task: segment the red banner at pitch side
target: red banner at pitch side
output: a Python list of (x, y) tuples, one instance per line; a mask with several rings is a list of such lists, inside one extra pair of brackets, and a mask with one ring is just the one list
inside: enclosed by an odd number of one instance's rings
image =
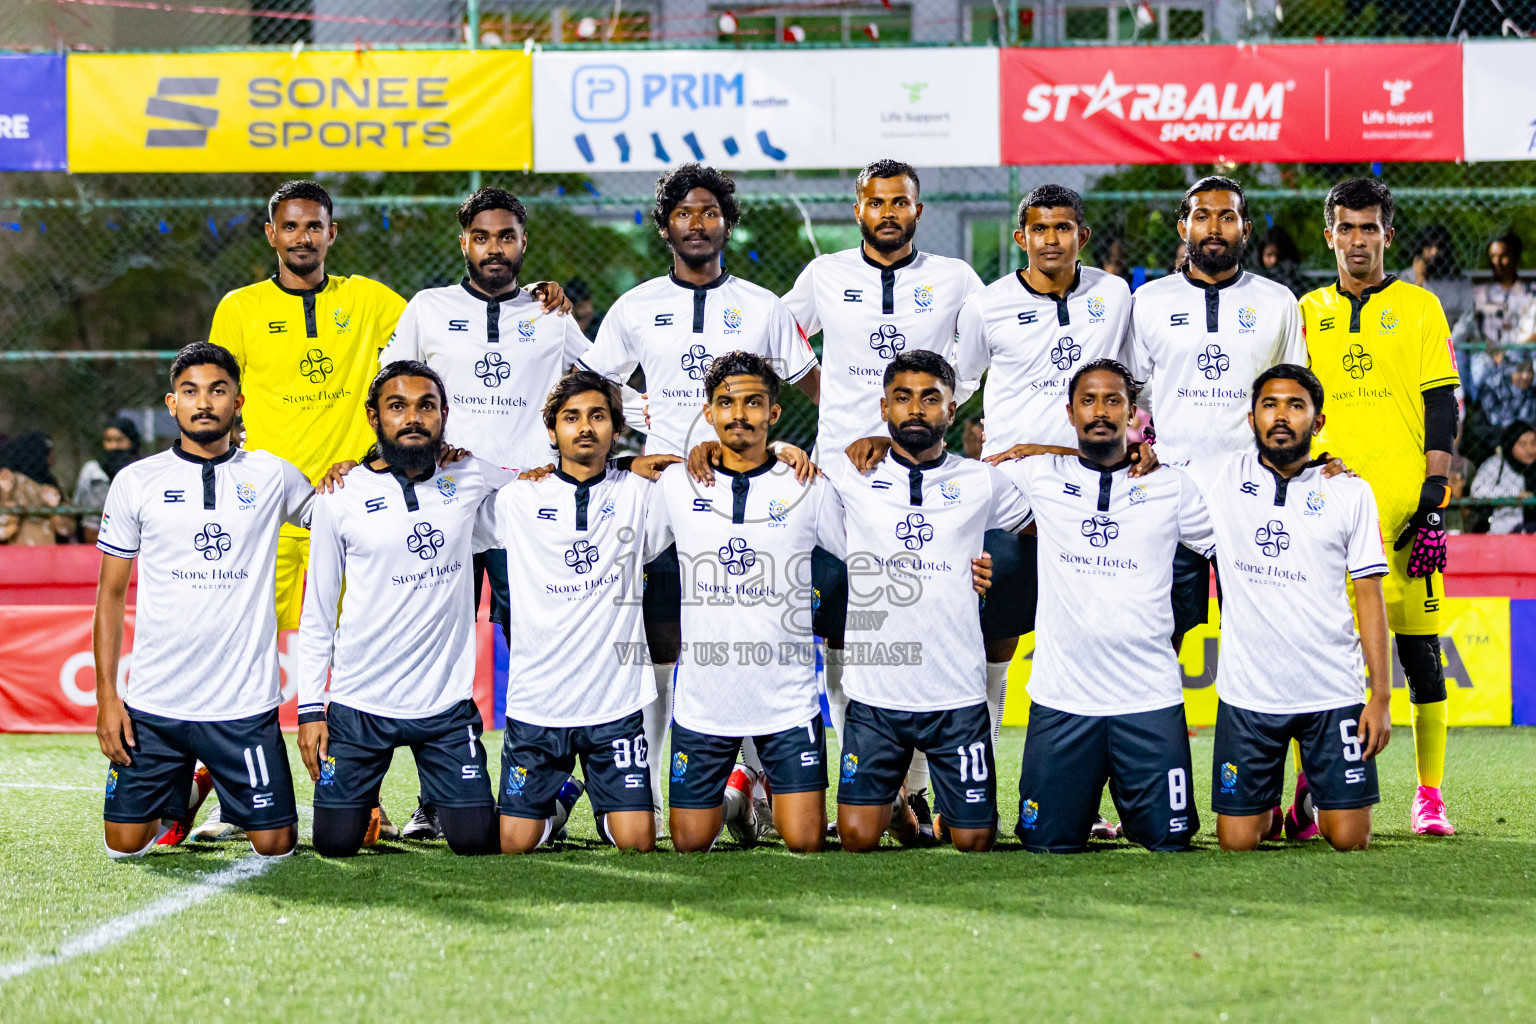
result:
[(1323, 44), (1299, 45), (1005, 49), (1001, 55), (1002, 160), (1004, 164), (1416, 161), (1458, 161), (1464, 148), (1461, 50), (1454, 44)]

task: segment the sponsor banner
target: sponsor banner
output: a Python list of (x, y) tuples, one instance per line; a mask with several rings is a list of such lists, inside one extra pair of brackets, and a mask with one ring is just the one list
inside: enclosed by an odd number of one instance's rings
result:
[(997, 51), (992, 49), (886, 49), (795, 52), (737, 51), (538, 53), (534, 59), (535, 170), (540, 171), (662, 170), (690, 160), (733, 169), (857, 167), (884, 156), (931, 166), (940, 152), (944, 166), (995, 166), (999, 163)]
[(1013, 48), (1001, 52), (1002, 160), (1008, 164), (1400, 161), (1458, 160), (1463, 149), (1461, 59), (1456, 43), (1439, 44), (1336, 44), (1289, 46)]
[[(91, 638), (92, 606), (0, 606), (0, 732), (94, 732), (96, 725), (95, 666)], [(499, 630), (487, 621), (476, 622), (476, 674), (473, 694), (486, 728), (496, 728), (494, 634)], [(279, 711), (283, 729), (297, 729), (296, 684), (293, 674), (298, 631), (284, 631), (278, 641), (283, 701)], [(119, 689), (131, 673), (135, 610), (128, 608), (125, 622), (124, 649), (118, 672)]]
[(0, 55), (0, 171), (66, 170), (65, 119), (65, 56), (60, 55)]
[(73, 172), (218, 171), (290, 171), (306, 167), (334, 171), (438, 170), (527, 170), (532, 161), (530, 58), (520, 52), (336, 52), (270, 52), (181, 55), (75, 54), (69, 60), (69, 165)]
[[(1512, 606), (1536, 607), (1536, 601), (1514, 601), (1504, 597), (1448, 598), (1445, 602), (1449, 624), (1440, 637), (1447, 685), (1450, 726), (1512, 725)], [(1218, 601), (1211, 599), (1208, 624), (1200, 625), (1185, 636), (1179, 659), (1189, 726), (1214, 726), (1217, 712), (1216, 675), (1220, 657)], [(1003, 725), (1027, 725), (1028, 718), (1027, 686), (1034, 642), (1033, 635), (1023, 637), (1010, 670)], [(1393, 675), (1392, 714), (1394, 725), (1409, 725), (1410, 715), (1406, 679), (1392, 643)]]
[(1462, 47), (1465, 132), (1465, 157), (1468, 161), (1536, 159), (1536, 76), (1532, 70), (1536, 65), (1536, 40), (1465, 42)]

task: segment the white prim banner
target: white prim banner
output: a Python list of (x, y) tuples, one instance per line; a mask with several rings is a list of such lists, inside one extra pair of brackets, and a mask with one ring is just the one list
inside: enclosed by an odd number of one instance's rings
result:
[(995, 49), (912, 48), (787, 52), (690, 50), (536, 54), (534, 66), (534, 162), (536, 171), (658, 170), (691, 160), (733, 169), (806, 168), (853, 168), (886, 156), (922, 165), (997, 166), (1000, 149), (998, 57)]
[(1536, 69), (1536, 40), (1468, 42), (1463, 44), (1464, 152), (1467, 161), (1518, 160), (1536, 159)]

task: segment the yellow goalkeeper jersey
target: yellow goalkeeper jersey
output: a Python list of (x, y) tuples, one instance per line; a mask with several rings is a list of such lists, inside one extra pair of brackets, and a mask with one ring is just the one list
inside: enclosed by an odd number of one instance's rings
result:
[(1310, 368), (1319, 377), (1325, 392), (1325, 428), (1314, 441), (1313, 450), (1337, 455), (1373, 486), (1385, 535), (1390, 544), (1416, 508), (1425, 472), (1423, 391), (1460, 383), (1448, 324), (1438, 298), (1427, 290), (1389, 276), (1378, 287), (1366, 289), (1358, 300), (1334, 283), (1306, 294), (1299, 302)]
[(337, 461), (359, 458), (374, 439), (364, 411), (367, 389), (379, 367), (379, 356), (405, 307), (405, 300), (385, 285), (364, 277), (327, 276), (317, 289), (289, 290), (271, 279), (229, 292), (216, 309), (209, 340), (230, 350), (241, 364), (246, 448), (266, 450), (293, 463), (311, 479), (316, 479)]

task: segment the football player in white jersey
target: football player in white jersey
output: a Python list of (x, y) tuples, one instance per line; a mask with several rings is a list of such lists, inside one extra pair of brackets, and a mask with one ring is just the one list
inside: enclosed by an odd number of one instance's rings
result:
[(314, 847), (323, 856), (352, 856), (362, 846), (383, 778), (398, 746), (411, 747), (423, 791), (452, 850), (463, 855), (498, 853), (496, 821), (473, 686), (476, 666), (474, 586), (469, 576), (478, 508), (513, 474), (474, 457), (439, 467), (450, 398), (440, 377), (423, 362), (402, 360), (388, 363), (370, 385), (365, 409), (377, 441), (347, 486), (319, 496), (312, 519), (310, 556), (298, 647), (299, 747), (314, 788)]
[[(161, 819), (183, 820), (196, 762), (206, 764), (219, 797), (223, 820), (243, 830), (258, 855), (286, 856), (297, 843), (297, 815), (287, 755), (277, 720), (281, 696), (277, 648), (276, 561), (280, 526), (306, 527), (314, 491), (300, 469), (269, 453), (235, 448), (230, 435), (242, 401), (238, 360), (221, 346), (198, 342), (182, 349), (172, 363), (166, 403), (181, 433), (173, 448), (125, 467), (111, 483), (96, 544), (103, 553), (93, 625), (98, 741), (109, 761), (104, 808), (106, 848), (111, 858), (144, 855), (164, 830)], [(140, 567), (133, 661), (124, 693), (118, 691), (127, 589), (136, 559)]]
[[(953, 358), (956, 320), (963, 302), (983, 287), (980, 279), (966, 261), (919, 251), (914, 241), (923, 210), (918, 173), (908, 163), (884, 158), (867, 165), (856, 178), (854, 215), (863, 239), (858, 247), (816, 257), (806, 266), (784, 299), (805, 338), (822, 333), (822, 389), (816, 445), (821, 461), (838, 460), (849, 445), (865, 437), (888, 438), (881, 407), (885, 366), (900, 352), (925, 349)], [(816, 632), (833, 652), (843, 647), (848, 591), (847, 567), (824, 550), (816, 553), (814, 583), (817, 593)], [(914, 758), (907, 785), (924, 835), (932, 836), (927, 797), (927, 762), (921, 753)], [(825, 676), (829, 708), (835, 729), (841, 737), (847, 700), (841, 685), (842, 661), (838, 655), (828, 655)]]
[(1019, 786), (1019, 813), (1014, 833), (1035, 853), (1083, 851), (1107, 780), (1127, 837), (1154, 851), (1186, 850), (1200, 823), (1191, 795), (1191, 761), (1180, 672), (1168, 639), (1174, 622), (1170, 596), (1174, 547), (1182, 543), (1209, 557), (1214, 537), (1199, 491), (1174, 468), (1132, 479), (1126, 431), (1135, 414), (1136, 383), (1123, 363), (1107, 358), (1085, 363), (1069, 380), (1066, 409), (1081, 455), (1045, 455), (1000, 463), (999, 469), (1019, 486), (1034, 512), (1039, 538), (1040, 608), (1029, 690), (1032, 702)]
[[(682, 455), (713, 433), (701, 417), (706, 398), (701, 383), (714, 356), (737, 348), (770, 358), (779, 374), (817, 402), (820, 374), (815, 356), (784, 303), (767, 290), (728, 273), (721, 255), (741, 215), (733, 181), (712, 168), (689, 162), (658, 179), (652, 216), (657, 230), (674, 255), (669, 273), (636, 286), (617, 300), (604, 318), (595, 344), (580, 365), (623, 383), (638, 365), (646, 378), (646, 454)], [(653, 749), (661, 750), (670, 716), (671, 683), (681, 641), (680, 582), (676, 550), (669, 548), (646, 568), (644, 606), (646, 629), (658, 690), (656, 704), (646, 711), (647, 737)], [(660, 829), (661, 792), (659, 777), (653, 779), (652, 790)]]
[[(1390, 741), (1390, 666), (1383, 580), (1388, 571), (1373, 492), (1365, 480), (1345, 475), (1329, 476), (1322, 459), (1309, 459), (1312, 438), (1324, 428), (1324, 389), (1315, 374), (1300, 365), (1282, 364), (1266, 370), (1252, 383), (1251, 432), (1258, 450), (1194, 459), (1184, 470), (1202, 492), (1213, 523), (1223, 586), (1221, 654), (1216, 683), (1219, 700), (1213, 755), (1212, 805), (1223, 850), (1251, 850), (1282, 833), (1281, 801), (1287, 746), (1297, 740), (1318, 828), (1336, 850), (1364, 849), (1370, 842), (1372, 806), (1380, 800), (1375, 757)], [(1351, 610), (1346, 578), (1353, 589), (1355, 613)]]
[(917, 822), (903, 785), (914, 751), (925, 751), (931, 768), (935, 811), (960, 851), (990, 850), (996, 835), (996, 785), (977, 597), (972, 585), (969, 561), (981, 555), (987, 529), (1023, 529), (1030, 521), (1029, 505), (1009, 480), (992, 465), (945, 452), (944, 437), (956, 413), (954, 369), (936, 352), (921, 349), (900, 353), (886, 368), (883, 406), (893, 444), (888, 459), (862, 473), (846, 454), (834, 456), (824, 469), (844, 507), (850, 581), (849, 607), (880, 623), (877, 639), (847, 643), (843, 684), (849, 698), (839, 765), (838, 830), (847, 851), (873, 850), (888, 827), (905, 843), (917, 841)]
[[(1241, 263), (1253, 229), (1241, 184), (1229, 178), (1209, 175), (1188, 187), (1178, 211), (1178, 232), (1187, 245), (1187, 264), (1177, 272), (1143, 286), (1135, 295), (1132, 317), (1132, 372), (1148, 384), (1143, 403), (1152, 415), (1160, 460), (1172, 465), (1205, 455), (1247, 450), (1251, 439), (1246, 420), (1249, 404), (1248, 384), (1262, 371), (1281, 362), (1306, 363), (1306, 352), (1297, 300), (1286, 286), (1243, 270)], [(1188, 630), (1208, 619), (1210, 563), (1183, 546), (1176, 553), (1174, 586), (1175, 648)]]

